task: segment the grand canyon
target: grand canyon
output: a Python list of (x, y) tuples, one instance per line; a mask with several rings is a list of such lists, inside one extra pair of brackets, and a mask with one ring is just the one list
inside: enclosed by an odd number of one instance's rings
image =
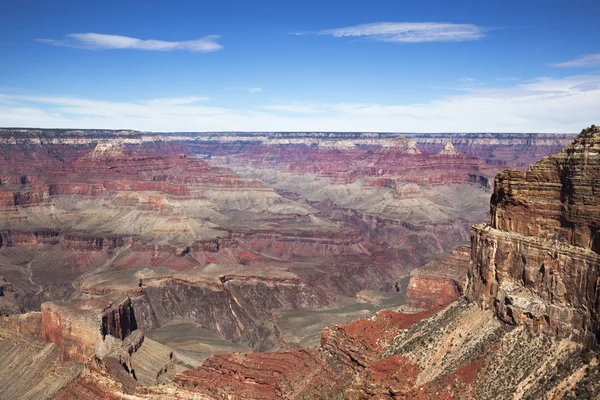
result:
[(352, 0), (179, 0), (161, 1), (59, 0), (0, 0), (0, 373), (0, 400), (543, 400), (600, 399), (600, 128), (597, 124), (600, 106), (600, 1)]
[(593, 126), (576, 135), (559, 134), (271, 133), (164, 133), (98, 130), (0, 129), (0, 389), (0, 398), (49, 399), (486, 399), (589, 398), (597, 395), (599, 371), (596, 353), (600, 332), (598, 304), (600, 130)]

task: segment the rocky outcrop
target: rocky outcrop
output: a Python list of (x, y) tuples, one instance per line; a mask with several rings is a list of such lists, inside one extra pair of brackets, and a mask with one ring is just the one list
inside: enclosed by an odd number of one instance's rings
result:
[(116, 305), (112, 305), (103, 310), (100, 330), (103, 338), (104, 340), (107, 334), (114, 337), (122, 340), (129, 336), (133, 331), (137, 330), (137, 323), (131, 300), (128, 298)]
[(471, 234), (472, 247), (471, 254), (472, 270), (469, 274), (468, 298), (486, 308), (492, 308), (501, 319), (512, 324), (523, 324), (564, 337), (595, 343), (600, 339), (600, 295), (598, 291), (598, 277), (600, 265), (598, 226), (600, 226), (600, 182), (597, 178), (600, 173), (600, 130), (594, 126), (584, 130), (572, 144), (559, 153), (544, 158), (525, 173), (506, 171), (497, 176), (491, 204), (490, 226), (475, 225)]
[(123, 340), (138, 328), (130, 299), (126, 298), (111, 303), (106, 299), (95, 299), (67, 305), (61, 305), (49, 302), (42, 304), (41, 319), (41, 337), (44, 341), (53, 343), (60, 349), (61, 360), (65, 361), (88, 362), (100, 352), (108, 335), (114, 338)]
[(19, 314), (23, 309), (18, 299), (18, 294), (15, 292), (13, 284), (7, 281), (4, 277), (0, 276), (0, 316), (4, 315)]
[(496, 177), (495, 188), (491, 204), (491, 226), (496, 229), (563, 242), (576, 246), (590, 249), (596, 253), (600, 253), (600, 197), (598, 193), (600, 185), (597, 178), (600, 174), (600, 128), (593, 126), (582, 132), (572, 144), (558, 153), (544, 158), (525, 173), (506, 171), (501, 173)]
[(458, 153), (451, 142), (447, 142), (444, 146), (444, 147), (438, 154), (438, 155), (447, 156), (454, 156), (458, 154)]
[(112, 237), (100, 237), (86, 236), (71, 234), (65, 234), (60, 241), (61, 247), (66, 250), (81, 251), (93, 251), (112, 250), (123, 246), (127, 243), (131, 244), (133, 238), (120, 236)]
[(494, 309), (498, 317), (510, 324), (525, 324), (546, 332), (585, 341), (596, 341), (598, 331), (597, 284), (600, 256), (589, 250), (550, 240), (503, 231), (477, 224), (472, 231), (472, 272), (470, 273), (467, 297), (484, 307)]
[(0, 331), (9, 332), (38, 339), (41, 339), (42, 320), (42, 316), (41, 312), (30, 312), (21, 314), (5, 316), (0, 316)]
[(100, 140), (96, 145), (95, 149), (86, 157), (91, 158), (111, 158), (120, 157), (124, 156), (124, 147), (122, 143), (112, 141), (104, 140)]
[(26, 232), (11, 230), (0, 231), (0, 246), (31, 245), (35, 245), (50, 241), (53, 241), (59, 236), (60, 232), (49, 230), (30, 232)]
[(411, 272), (406, 297), (405, 306), (414, 309), (429, 309), (435, 307), (442, 307), (447, 305), (456, 300), (464, 294), (463, 287), (469, 269), (470, 253), (470, 248), (466, 246), (459, 246), (448, 256), (438, 262), (432, 262), (423, 267), (415, 269)]

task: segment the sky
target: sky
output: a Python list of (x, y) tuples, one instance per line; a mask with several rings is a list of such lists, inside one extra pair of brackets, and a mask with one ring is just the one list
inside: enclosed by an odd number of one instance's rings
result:
[(250, 0), (142, 1), (0, 0), (0, 126), (55, 128), (96, 128), (156, 131), (314, 131), (413, 132), (576, 132), (600, 120), (600, 0), (413, 1), (405, 0)]

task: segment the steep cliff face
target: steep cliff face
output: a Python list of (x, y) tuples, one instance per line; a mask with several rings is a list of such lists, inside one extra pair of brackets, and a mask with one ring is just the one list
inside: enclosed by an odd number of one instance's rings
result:
[(138, 328), (131, 302), (129, 298), (125, 298), (111, 303), (106, 299), (95, 299), (67, 305), (62, 305), (48, 302), (41, 305), (41, 339), (55, 344), (60, 350), (61, 361), (89, 362), (94, 356), (98, 356), (103, 351), (98, 348), (103, 346), (108, 336), (121, 340), (125, 339)]
[(513, 324), (524, 324), (565, 337), (594, 342), (600, 340), (600, 295), (598, 287), (600, 253), (600, 180), (600, 130), (593, 126), (582, 132), (572, 145), (558, 153), (544, 158), (526, 173), (507, 171), (498, 174), (491, 203), (490, 226), (477, 225), (472, 228), (472, 270), (469, 275), (468, 298), (487, 308), (493, 308), (500, 319)]
[(553, 239), (600, 253), (600, 183), (597, 178), (600, 174), (600, 128), (593, 126), (581, 132), (572, 144), (558, 153), (545, 157), (524, 174), (513, 171), (504, 171), (496, 177), (495, 188), (491, 204), (491, 226), (496, 229), (518, 233), (527, 236), (535, 236), (547, 239)]

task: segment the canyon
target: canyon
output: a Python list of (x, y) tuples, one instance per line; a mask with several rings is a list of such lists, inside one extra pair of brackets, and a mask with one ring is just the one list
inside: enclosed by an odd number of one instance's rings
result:
[[(159, 133), (127, 131), (0, 129), (0, 345), (11, 355), (0, 363), (0, 396), (11, 398), (155, 398), (206, 399), (307, 398), (505, 398), (516, 393), (517, 398), (567, 398), (577, 392), (595, 392), (594, 379), (600, 373), (593, 351), (599, 334), (596, 288), (598, 260), (597, 182), (600, 133), (595, 126), (577, 136), (544, 134), (211, 133)], [(10, 384), (35, 359), (43, 359), (38, 372)], [(51, 377), (58, 370), (62, 379), (53, 381)]]
[[(353, 399), (376, 398), (386, 399), (407, 398), (481, 399), (490, 398), (598, 398), (598, 362), (592, 348), (598, 347), (597, 298), (598, 250), (595, 246), (600, 130), (593, 126), (582, 132), (574, 142), (560, 152), (544, 158), (526, 172), (504, 171), (497, 175), (491, 202), (490, 223), (474, 225), (471, 231), (471, 248), (460, 247), (444, 260), (416, 269), (411, 273), (406, 301), (408, 306), (427, 310), (408, 313), (381, 310), (371, 318), (323, 329), (320, 347), (285, 353), (215, 355), (206, 360), (200, 367), (176, 376), (177, 385), (215, 399), (227, 398), (227, 393), (236, 393), (237, 398), (336, 398)], [(464, 286), (458, 283), (466, 276)]]

